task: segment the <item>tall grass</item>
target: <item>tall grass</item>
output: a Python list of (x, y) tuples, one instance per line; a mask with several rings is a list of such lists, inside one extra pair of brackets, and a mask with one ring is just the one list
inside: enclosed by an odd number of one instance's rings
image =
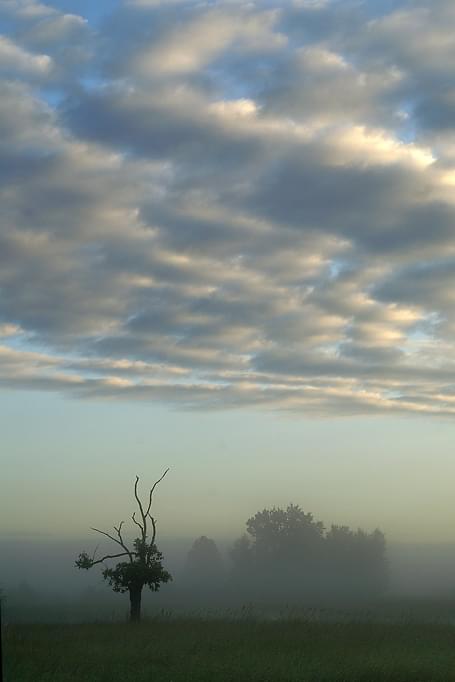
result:
[(4, 636), (7, 682), (157, 682), (373, 682), (385, 680), (404, 682), (455, 682), (455, 630), (452, 626), (432, 624), (327, 623), (292, 620), (263, 622), (245, 617), (239, 620), (157, 618), (138, 625), (102, 624), (80, 625), (9, 625)]

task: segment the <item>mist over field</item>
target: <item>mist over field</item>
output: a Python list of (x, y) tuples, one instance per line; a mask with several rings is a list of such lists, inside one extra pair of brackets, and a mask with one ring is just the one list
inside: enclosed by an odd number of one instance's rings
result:
[[(74, 594), (89, 587), (97, 587), (109, 592), (108, 588), (104, 586), (99, 574), (82, 574), (74, 569), (74, 560), (82, 547), (95, 548), (98, 543), (94, 535), (70, 539), (51, 539), (43, 535), (39, 538), (0, 538), (0, 583), (6, 590), (17, 587), (22, 583), (26, 583), (38, 592), (51, 592), (64, 596), (67, 592)], [(403, 544), (393, 543), (387, 545), (387, 554), (389, 565), (389, 591), (394, 594), (408, 594), (416, 596), (455, 594), (455, 544)], [(176, 583), (185, 581), (184, 570), (186, 558), (195, 538), (185, 538), (175, 539), (163, 538), (159, 543), (165, 557), (165, 563), (176, 577)], [(219, 540), (215, 539), (227, 569), (230, 564), (228, 553), (233, 544), (234, 538)]]
[[(260, 596), (252, 590), (233, 591), (228, 580), (233, 565), (229, 553), (234, 541), (225, 539), (217, 542), (221, 557), (223, 573), (211, 583), (202, 575), (196, 585), (188, 573), (188, 555), (195, 538), (162, 539), (160, 546), (165, 558), (164, 563), (174, 577), (173, 583), (163, 586), (158, 594), (144, 594), (144, 613), (149, 617), (155, 616), (164, 610), (176, 614), (241, 612), (246, 606), (265, 616), (280, 613), (283, 617), (305, 611), (305, 607), (341, 609), (348, 613), (381, 611), (380, 604), (398, 604), (390, 610), (395, 618), (405, 617), (425, 619), (448, 618), (455, 599), (455, 545), (429, 544), (391, 544), (387, 546), (388, 576), (387, 589), (378, 597), (360, 599), (354, 595), (342, 592), (322, 599), (320, 594), (308, 594), (303, 598), (297, 582), (285, 596), (271, 586)], [(67, 622), (77, 622), (105, 620), (124, 620), (128, 611), (128, 597), (113, 594), (98, 572), (82, 574), (74, 568), (75, 558), (83, 546), (95, 548), (97, 541), (89, 536), (67, 540), (43, 536), (39, 538), (0, 538), (0, 585), (6, 598), (5, 611), (10, 622), (52, 622), (56, 620)], [(426, 611), (422, 606), (426, 601), (430, 603)]]

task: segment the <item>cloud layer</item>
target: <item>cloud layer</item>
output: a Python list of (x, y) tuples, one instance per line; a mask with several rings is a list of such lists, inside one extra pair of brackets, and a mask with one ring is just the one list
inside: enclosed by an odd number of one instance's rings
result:
[(450, 1), (386, 3), (294, 0), (284, 3), (221, 0), (203, 3), (128, 0), (95, 28), (83, 18), (31, 0), (8, 0), (0, 7), (0, 78), (0, 386), (56, 391), (82, 398), (153, 400), (206, 409), (251, 406), (309, 414), (410, 413), (444, 415), (455, 414), (455, 282), (455, 78), (451, 69), (455, 12)]

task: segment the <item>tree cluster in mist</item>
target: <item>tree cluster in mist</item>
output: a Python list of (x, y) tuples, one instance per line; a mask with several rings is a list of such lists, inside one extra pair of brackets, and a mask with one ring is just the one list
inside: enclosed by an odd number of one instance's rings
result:
[(305, 513), (299, 506), (290, 504), (286, 509), (277, 508), (265, 509), (257, 513), (247, 521), (245, 534), (236, 540), (229, 553), (229, 565), (225, 564), (214, 541), (203, 536), (196, 540), (188, 555), (186, 565), (181, 578), (183, 587), (197, 593), (215, 593), (225, 590), (244, 599), (275, 601), (293, 601), (320, 600), (346, 598), (350, 600), (374, 598), (382, 594), (387, 586), (387, 570), (385, 536), (379, 530), (369, 533), (359, 529), (355, 531), (346, 526), (332, 525), (327, 532), (322, 522), (315, 520), (311, 513)]

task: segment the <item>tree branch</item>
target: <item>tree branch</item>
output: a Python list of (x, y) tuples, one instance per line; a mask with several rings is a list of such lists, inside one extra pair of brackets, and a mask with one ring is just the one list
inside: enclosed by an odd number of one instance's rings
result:
[(164, 478), (170, 469), (168, 467), (163, 474), (153, 485), (150, 491), (149, 496), (149, 501), (147, 510), (145, 515), (148, 516), (151, 508), (153, 495), (154, 491), (157, 486)]
[(102, 558), (98, 560), (92, 561), (92, 566), (97, 564), (102, 563), (107, 559), (111, 559), (118, 558), (120, 557), (129, 555), (129, 552), (125, 552), (114, 555), (107, 555)]
[(155, 542), (156, 534), (156, 521), (154, 517), (153, 518), (149, 512), (148, 515), (152, 523), (153, 533), (151, 538), (151, 542), (152, 546)]
[(143, 523), (142, 530), (142, 540), (144, 544), (146, 542), (147, 530), (147, 525), (146, 516), (144, 512), (143, 506), (138, 495), (137, 489), (139, 480), (139, 476), (136, 476), (136, 479), (134, 487), (134, 492), (135, 498), (138, 504)]
[(124, 521), (121, 521), (118, 527), (114, 526), (114, 530), (117, 532), (119, 539), (121, 545), (128, 554), (130, 558), (130, 561), (133, 562), (132, 552), (131, 552), (125, 544), (123, 538), (121, 534), (121, 530), (124, 523)]
[(153, 532), (147, 553), (147, 564), (149, 567), (152, 554), (155, 547), (156, 529), (156, 520), (149, 513), (148, 515), (152, 523), (153, 531)]
[[(128, 554), (130, 558), (130, 561), (133, 562), (132, 552), (128, 549), (128, 547), (124, 544), (122, 538), (118, 539), (106, 532), (93, 527), (90, 529), (101, 534), (107, 537), (111, 540), (116, 543), (120, 546), (125, 550), (125, 554)], [(120, 528), (121, 531), (121, 523), (118, 530), (115, 526), (114, 528), (117, 532), (118, 534)]]
[(142, 534), (144, 529), (143, 528), (142, 524), (141, 524), (136, 520), (135, 516), (136, 512), (134, 512), (131, 518), (132, 518), (133, 522), (140, 528)]
[(80, 569), (87, 570), (91, 568), (95, 565), (102, 563), (107, 559), (111, 559), (126, 556), (130, 553), (126, 552), (120, 553), (113, 555), (106, 555), (99, 559), (95, 558), (96, 554), (96, 550), (91, 558), (85, 551), (81, 553), (76, 561), (76, 566)]
[(121, 534), (121, 530), (124, 523), (124, 521), (122, 521), (118, 524), (120, 525), (117, 527), (114, 526), (114, 529), (117, 533), (119, 537), (119, 539), (123, 544), (123, 540)]
[(120, 545), (121, 545), (120, 541), (108, 533), (106, 532), (93, 527), (91, 527), (91, 531), (92, 530), (106, 536), (114, 542)]

